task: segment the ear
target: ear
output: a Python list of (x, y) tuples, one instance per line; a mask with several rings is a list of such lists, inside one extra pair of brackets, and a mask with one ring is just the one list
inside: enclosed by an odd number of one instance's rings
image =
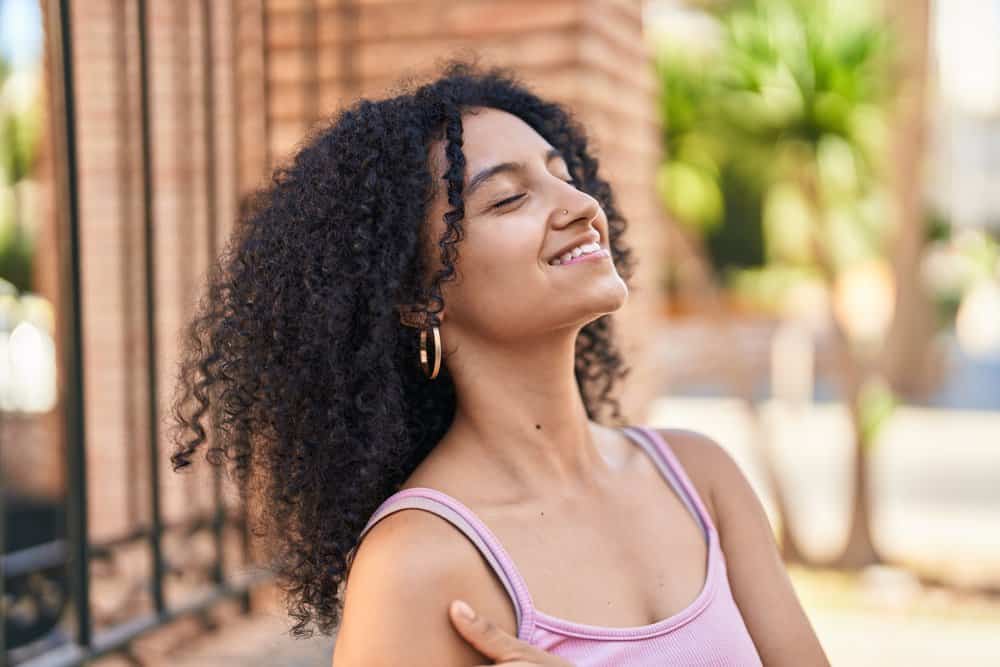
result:
[(423, 314), (411, 305), (397, 305), (396, 308), (399, 314), (401, 323), (406, 326), (417, 328), (422, 328)]
[[(417, 328), (427, 328), (429, 322), (427, 317), (425, 311), (419, 309), (419, 306), (411, 304), (406, 304), (402, 305), (397, 305), (396, 308), (400, 315), (400, 322), (406, 326)], [(440, 320), (444, 319), (445, 310), (443, 310), (437, 315)]]

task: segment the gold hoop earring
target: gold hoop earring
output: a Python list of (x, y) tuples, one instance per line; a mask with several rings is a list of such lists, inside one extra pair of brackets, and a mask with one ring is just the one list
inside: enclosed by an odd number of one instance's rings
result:
[(421, 329), (420, 336), (420, 344), (419, 355), (421, 367), (425, 375), (430, 379), (435, 379), (439, 373), (441, 358), (441, 347), (439, 327), (433, 325), (434, 343), (435, 350), (434, 353), (434, 366), (433, 373), (429, 373), (428, 369), (429, 365), (427, 357), (427, 329)]

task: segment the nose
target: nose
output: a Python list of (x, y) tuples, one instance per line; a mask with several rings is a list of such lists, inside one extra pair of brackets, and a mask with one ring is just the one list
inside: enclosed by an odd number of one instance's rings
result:
[(596, 218), (600, 210), (600, 204), (595, 198), (573, 186), (569, 186), (573, 191), (572, 195), (561, 199), (557, 203), (553, 216), (556, 225), (562, 227), (578, 221), (582, 218), (589, 223)]

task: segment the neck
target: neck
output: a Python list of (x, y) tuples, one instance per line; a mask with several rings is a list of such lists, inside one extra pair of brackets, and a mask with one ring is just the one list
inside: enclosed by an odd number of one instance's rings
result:
[(573, 495), (592, 489), (607, 477), (613, 469), (598, 447), (599, 428), (590, 421), (574, 375), (575, 343), (577, 329), (551, 333), (545, 340), (511, 341), (502, 344), (464, 339), (452, 345), (457, 351), (448, 357), (448, 369), (456, 384), (457, 402), (455, 420), (441, 444), (463, 460), (475, 461), (480, 470), (484, 465), (506, 486), (522, 497)]

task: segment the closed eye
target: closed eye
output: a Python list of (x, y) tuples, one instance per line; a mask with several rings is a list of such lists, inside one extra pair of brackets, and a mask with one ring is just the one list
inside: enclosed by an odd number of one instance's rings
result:
[[(514, 202), (522, 198), (526, 193), (522, 193), (517, 195), (516, 195), (500, 201), (490, 207), (492, 209), (497, 209)], [(570, 180), (563, 181), (571, 185), (576, 185), (575, 181), (571, 179)]]
[(521, 194), (508, 198), (496, 203), (489, 208), (494, 209), (500, 208), (508, 204), (518, 200), (524, 196), (524, 194)]

